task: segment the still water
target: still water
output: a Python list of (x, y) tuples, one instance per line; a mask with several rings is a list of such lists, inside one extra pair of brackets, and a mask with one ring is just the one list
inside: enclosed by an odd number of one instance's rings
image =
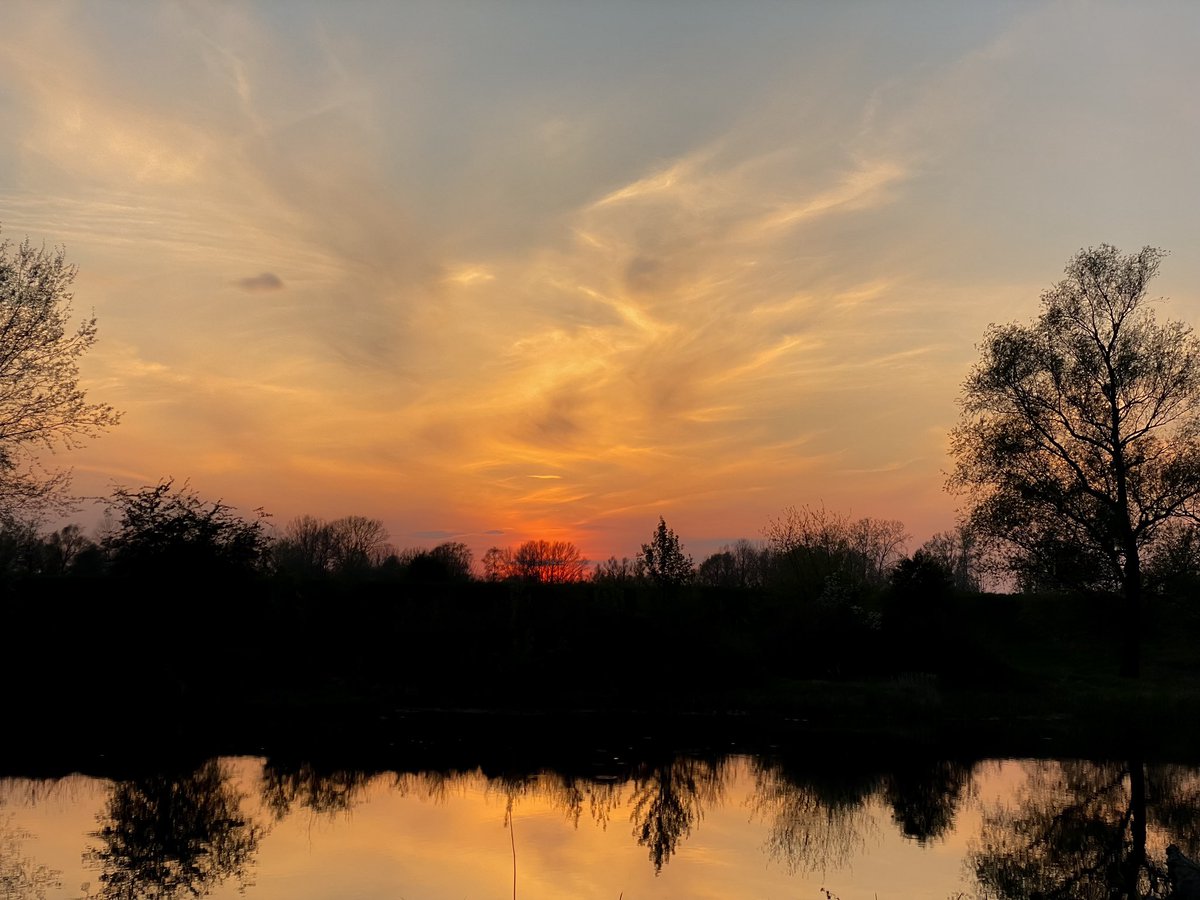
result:
[(355, 772), (282, 765), (255, 758), (214, 759), (194, 768), (119, 781), (75, 775), (51, 780), (0, 779), (0, 898), (183, 898), (422, 900), (581, 898), (632, 900), (659, 898), (900, 900), (904, 898), (1113, 897), (1167, 897), (1166, 850), (1173, 843), (1192, 857), (1200, 845), (1200, 770), (1176, 765), (1017, 760), (912, 763), (884, 772), (752, 757), (694, 758), (685, 756), (580, 775), (550, 771), (512, 776), (468, 772)]

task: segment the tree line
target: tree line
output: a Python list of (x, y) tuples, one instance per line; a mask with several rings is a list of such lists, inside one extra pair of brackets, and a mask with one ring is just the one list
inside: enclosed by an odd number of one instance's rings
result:
[[(591, 564), (572, 541), (532, 539), (513, 547), (491, 547), (477, 564), (469, 545), (449, 540), (430, 548), (396, 548), (382, 520), (354, 514), (330, 520), (306, 514), (276, 530), (262, 508), (244, 516), (222, 501), (205, 500), (190, 487), (168, 480), (138, 489), (118, 488), (108, 500), (103, 520), (91, 537), (76, 523), (45, 533), (31, 523), (0, 522), (0, 574), (8, 576), (114, 575), (131, 578), (196, 577), (383, 578), (394, 576), (434, 582), (489, 582), (646, 584), (666, 588), (690, 585), (751, 590), (781, 583), (807, 586), (820, 598), (886, 585), (895, 565), (904, 558), (908, 536), (902, 522), (867, 517), (855, 519), (819, 506), (790, 507), (766, 526), (763, 540), (740, 539), (695, 563), (677, 534), (662, 518), (636, 554)], [(969, 535), (962, 529), (933, 536), (918, 552), (923, 561), (938, 568), (948, 582), (963, 590), (979, 590), (981, 569)]]
[[(750, 586), (779, 579), (781, 571), (815, 597), (849, 597), (889, 579), (977, 590), (986, 573), (1002, 573), (1022, 590), (1063, 590), (1122, 601), (1112, 625), (1127, 637), (1121, 663), (1125, 675), (1138, 675), (1146, 604), (1154, 592), (1195, 582), (1200, 536), (1200, 343), (1190, 326), (1178, 321), (1158, 322), (1148, 290), (1166, 253), (1150, 246), (1130, 255), (1104, 244), (1079, 251), (1065, 267), (1065, 277), (1041, 296), (1041, 313), (1031, 322), (990, 326), (979, 347), (980, 357), (962, 385), (959, 423), (950, 434), (953, 469), (946, 487), (963, 498), (962, 522), (905, 558), (898, 522), (849, 521), (812, 506), (789, 510), (765, 529), (766, 543), (738, 542), (694, 565), (663, 520), (638, 554), (591, 567), (570, 542), (533, 540), (514, 548), (490, 548), (480, 562), (484, 580), (548, 583), (644, 581), (665, 589), (691, 583)], [(104, 571), (135, 577), (191, 569), (225, 577), (270, 571), (308, 577), (388, 572), (427, 579), (473, 577), (473, 563), (464, 547), (449, 542), (429, 550), (394, 551), (379, 521), (353, 516), (329, 522), (302, 516), (273, 537), (260, 517), (240, 518), (233, 509), (167, 483), (116, 492), (110, 500), (114, 526), (93, 541), (71, 526), (45, 538), (29, 525), (69, 506), (68, 473), (42, 467), (40, 452), (73, 448), (119, 423), (119, 411), (88, 400), (78, 381), (79, 360), (97, 340), (94, 316), (72, 325), (70, 288), (76, 273), (62, 252), (36, 248), (0, 241), (0, 575)]]

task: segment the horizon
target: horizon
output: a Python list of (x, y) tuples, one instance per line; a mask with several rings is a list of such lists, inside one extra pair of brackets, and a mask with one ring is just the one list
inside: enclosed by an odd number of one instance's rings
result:
[[(959, 7), (942, 3), (550, 6), (539, 3), (340, 5), (14, 4), (0, 40), (0, 120), (14, 140), (0, 150), (0, 239), (62, 247), (75, 267), (74, 314), (96, 314), (100, 339), (81, 364), (88, 398), (124, 411), (122, 424), (81, 449), (42, 460), (75, 470), (75, 494), (95, 497), (172, 478), (245, 514), (261, 506), (279, 528), (299, 514), (379, 518), (398, 549), (462, 540), (476, 555), (532, 539), (571, 540), (592, 563), (636, 554), (662, 516), (696, 561), (741, 538), (760, 541), (767, 523), (793, 505), (905, 523), (909, 552), (955, 524), (956, 499), (943, 490), (959, 392), (988, 324), (1029, 320), (1077, 250), (1109, 242), (1127, 253), (1149, 244), (1169, 251), (1152, 289), (1162, 318), (1200, 322), (1200, 214), (1185, 200), (1200, 193), (1200, 122), (1191, 93), (1200, 71), (1190, 37), (1200, 29), (1200, 6), (1060, 2)], [(93, 529), (100, 512), (65, 517)]]

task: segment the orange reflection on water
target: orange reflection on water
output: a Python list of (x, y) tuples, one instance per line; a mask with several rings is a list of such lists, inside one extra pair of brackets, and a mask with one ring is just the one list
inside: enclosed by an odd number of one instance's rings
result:
[[(741, 756), (716, 763), (683, 759), (635, 768), (631, 777), (615, 780), (575, 779), (549, 773), (530, 778), (490, 779), (478, 771), (460, 774), (318, 775), (307, 770), (279, 774), (256, 759), (224, 760), (220, 766), (239, 801), (242, 821), (261, 835), (245, 872), (218, 875), (203, 887), (209, 897), (301, 900), (348, 896), (365, 900), (460, 900), (464, 898), (595, 898), (599, 900), (662, 898), (711, 898), (816, 897), (826, 887), (842, 900), (944, 896), (962, 887), (965, 838), (960, 829), (922, 843), (903, 836), (883, 795), (867, 783), (855, 803), (841, 808), (818, 791), (788, 793), (777, 772)], [(51, 900), (103, 895), (104, 873), (86, 860), (111, 812), (112, 783), (76, 778), (57, 782), (4, 781), (0, 798), (9, 828), (21, 830), (20, 854), (56, 871), (61, 885), (45, 892)], [(966, 818), (974, 831), (978, 816)]]

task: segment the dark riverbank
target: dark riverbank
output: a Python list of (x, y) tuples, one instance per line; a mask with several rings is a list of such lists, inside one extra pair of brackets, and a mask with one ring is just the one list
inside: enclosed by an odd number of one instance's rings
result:
[(1147, 623), (1144, 676), (1134, 682), (1116, 675), (1119, 634), (1102, 600), (968, 594), (895, 621), (894, 611), (807, 607), (761, 591), (602, 591), (587, 585), (553, 587), (470, 584), (453, 587), (365, 585), (212, 590), (66, 579), (26, 583), (10, 594), (3, 610), (11, 647), (3, 662), (10, 725), (0, 760), (7, 771), (68, 771), (184, 756), (253, 755), (348, 759), (368, 768), (411, 754), (444, 760), (461, 751), (464, 763), (619, 755), (632, 746), (678, 751), (905, 754), (977, 758), (1003, 756), (1200, 759), (1200, 680), (1196, 617), (1188, 608), (1160, 606)]

